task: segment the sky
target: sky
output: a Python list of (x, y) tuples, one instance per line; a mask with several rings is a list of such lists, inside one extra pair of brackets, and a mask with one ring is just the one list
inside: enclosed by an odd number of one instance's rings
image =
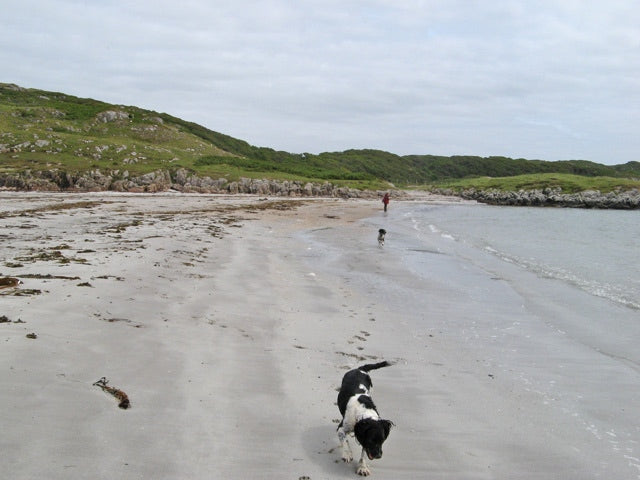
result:
[(256, 145), (300, 154), (366, 148), (385, 150), (396, 154), (471, 155), (551, 160), (583, 159), (610, 165), (640, 160), (640, 1), (631, 0), (170, 0), (1, 0), (0, 15), (0, 82), (165, 112)]

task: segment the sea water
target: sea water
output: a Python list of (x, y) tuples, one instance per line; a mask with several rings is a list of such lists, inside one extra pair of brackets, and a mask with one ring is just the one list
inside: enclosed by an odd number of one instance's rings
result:
[[(367, 219), (373, 226), (387, 229), (387, 243), (384, 254), (395, 257), (417, 279), (437, 279), (445, 283), (448, 277), (470, 309), (485, 310), (488, 314), (478, 314), (478, 319), (484, 319), (487, 332), (495, 318), (489, 311), (502, 305), (514, 319), (522, 315), (519, 307), (573, 340), (577, 344), (588, 346), (594, 352), (622, 359), (640, 373), (640, 349), (636, 347), (640, 332), (640, 211), (591, 210), (531, 207), (502, 207), (477, 204), (453, 204), (435, 205), (406, 203), (389, 212)], [(451, 304), (448, 308), (459, 318), (461, 305)], [(490, 286), (486, 279), (501, 280), (503, 288)], [(517, 300), (507, 298), (509, 291), (517, 296)]]
[(640, 212), (634, 211), (512, 207), (466, 205), (426, 205), (402, 206), (391, 219), (388, 215), (379, 219), (379, 224), (390, 224), (388, 230), (394, 231), (394, 223), (402, 231), (413, 230), (413, 240), (417, 242), (435, 243), (441, 252), (472, 256), (479, 253), (488, 253), (501, 262), (505, 262), (544, 278), (554, 279), (632, 309), (640, 310)]

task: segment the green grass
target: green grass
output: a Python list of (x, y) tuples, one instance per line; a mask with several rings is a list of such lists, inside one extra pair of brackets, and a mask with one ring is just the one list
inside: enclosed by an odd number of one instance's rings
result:
[(489, 177), (470, 178), (437, 183), (430, 186), (434, 188), (450, 189), (456, 191), (468, 189), (484, 190), (493, 189), (504, 191), (535, 190), (542, 190), (546, 188), (561, 188), (563, 193), (574, 193), (587, 190), (598, 190), (603, 193), (620, 190), (640, 189), (640, 179), (619, 178), (602, 176), (590, 177), (568, 174), (545, 173), (547, 174), (532, 174), (493, 178)]

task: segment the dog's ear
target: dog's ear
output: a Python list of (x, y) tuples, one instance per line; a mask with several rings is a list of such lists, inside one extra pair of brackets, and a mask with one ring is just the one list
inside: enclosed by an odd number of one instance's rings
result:
[(381, 420), (380, 422), (382, 425), (384, 430), (385, 438), (385, 440), (388, 436), (392, 427), (395, 426), (393, 422), (389, 420)]

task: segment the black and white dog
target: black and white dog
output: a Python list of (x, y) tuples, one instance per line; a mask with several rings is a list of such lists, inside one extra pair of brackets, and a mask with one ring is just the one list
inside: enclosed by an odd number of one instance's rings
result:
[(378, 243), (381, 247), (384, 245), (385, 241), (386, 230), (381, 228), (378, 232)]
[(338, 407), (343, 417), (338, 427), (338, 436), (342, 449), (342, 461), (347, 462), (353, 461), (353, 455), (346, 436), (354, 433), (358, 443), (362, 446), (361, 457), (357, 467), (356, 474), (364, 476), (369, 476), (370, 472), (365, 456), (371, 460), (382, 458), (382, 444), (387, 438), (393, 425), (391, 421), (381, 419), (370, 395), (370, 391), (372, 387), (372, 382), (368, 372), (377, 369), (392, 365), (391, 362), (384, 361), (379, 363), (363, 365), (346, 373), (343, 378), (337, 401)]

